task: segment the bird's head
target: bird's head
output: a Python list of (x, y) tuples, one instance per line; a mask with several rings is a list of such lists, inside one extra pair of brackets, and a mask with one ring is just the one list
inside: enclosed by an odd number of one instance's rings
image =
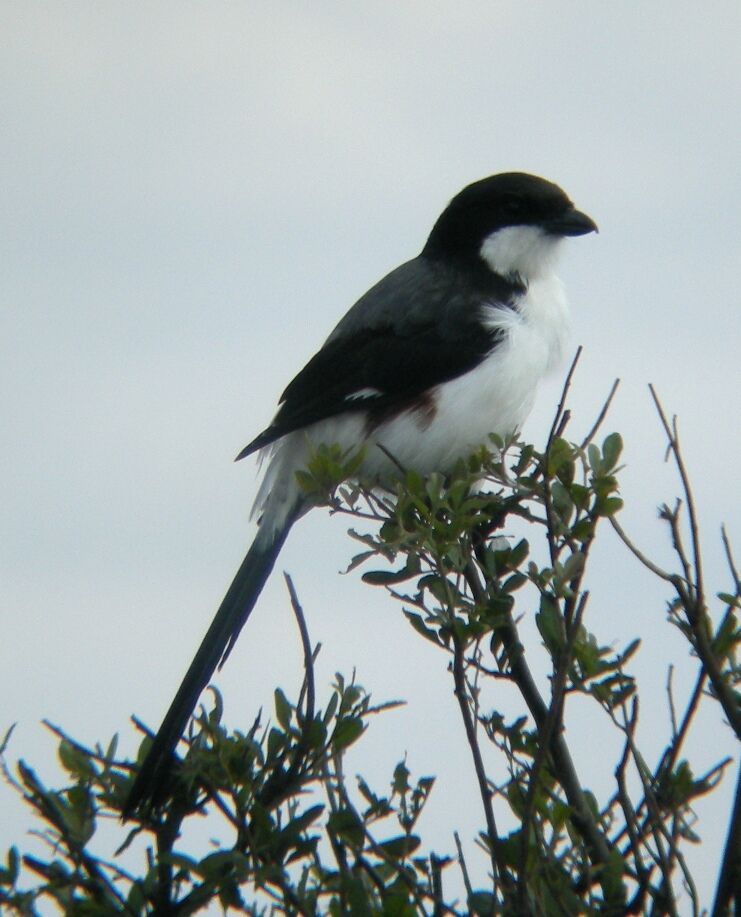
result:
[(422, 253), (427, 258), (484, 263), (490, 270), (503, 277), (517, 277), (526, 283), (551, 267), (560, 241), (565, 237), (581, 235), (597, 231), (596, 223), (584, 213), (576, 209), (566, 194), (554, 183), (530, 174), (511, 172), (488, 177), (469, 185), (453, 198), (436, 222)]

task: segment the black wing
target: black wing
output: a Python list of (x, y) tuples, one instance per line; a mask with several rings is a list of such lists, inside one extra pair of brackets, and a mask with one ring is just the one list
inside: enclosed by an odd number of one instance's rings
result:
[(419, 257), (395, 270), (361, 298), (342, 320), (320, 351), (313, 357), (283, 392), (278, 412), (271, 425), (244, 448), (237, 458), (241, 459), (293, 431), (338, 414), (361, 411), (367, 415), (370, 425), (411, 406), (434, 386), (457, 377), (477, 366), (495, 347), (502, 334), (482, 322), (482, 308), (485, 303), (509, 306), (519, 288), (489, 274), (485, 286), (465, 273)]

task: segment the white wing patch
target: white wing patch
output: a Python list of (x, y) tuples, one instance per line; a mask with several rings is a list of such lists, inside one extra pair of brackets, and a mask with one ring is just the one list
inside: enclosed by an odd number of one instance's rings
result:
[(381, 391), (372, 387), (365, 387), (349, 394), (344, 397), (344, 400), (350, 402), (367, 400), (379, 397), (383, 394)]

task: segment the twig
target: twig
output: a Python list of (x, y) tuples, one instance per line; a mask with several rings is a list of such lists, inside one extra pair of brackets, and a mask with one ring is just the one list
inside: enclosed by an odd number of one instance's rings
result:
[(306, 707), (304, 716), (305, 726), (311, 724), (314, 718), (315, 706), (314, 654), (312, 653), (310, 641), (304, 615), (290, 574), (284, 571), (284, 576), (290, 596), (292, 608), (296, 619), (300, 634), (304, 656), (304, 664), (306, 676)]
[[(560, 731), (551, 736), (550, 750), (555, 775), (563, 788), (568, 801), (573, 811), (573, 823), (591, 850), (594, 863), (601, 866), (608, 862), (610, 853), (605, 837), (599, 830), (590, 810), (567, 745)], [(497, 635), (501, 638), (511, 676), (524, 700), (539, 730), (544, 728), (549, 710), (543, 699), (535, 682), (524, 654), (524, 649), (520, 641), (516, 625), (510, 613), (505, 623), (497, 629)], [(479, 604), (487, 598), (470, 564), (466, 571), (466, 577), (475, 599)]]
[(455, 695), (459, 704), (469, 746), (471, 750), (481, 798), (486, 820), (491, 862), (495, 884), (498, 878), (506, 897), (513, 890), (513, 883), (502, 850), (493, 811), (491, 793), (478, 740), (475, 724), (471, 715), (466, 689), (464, 667), (464, 651), (459, 637), (453, 632), (453, 672), (455, 688)]
[(615, 532), (628, 549), (640, 562), (644, 566), (658, 577), (672, 584), (675, 582), (675, 576), (666, 572), (650, 560), (632, 541), (614, 516), (609, 516), (609, 520)]
[(555, 565), (558, 555), (555, 543), (553, 513), (551, 496), (550, 477), (548, 470), (552, 445), (558, 435), (560, 436), (569, 420), (569, 414), (565, 407), (572, 379), (582, 352), (581, 344), (577, 350), (566, 377), (562, 390), (561, 395), (548, 437), (544, 454), (544, 466), (542, 470), (545, 496), (544, 506), (548, 536), (548, 544), (551, 564)]
[(707, 678), (705, 670), (701, 667), (695, 686), (685, 709), (681, 724), (677, 730), (675, 727), (673, 707), (672, 708), (672, 717), (673, 733), (671, 743), (657, 765), (654, 775), (656, 781), (661, 773), (673, 770), (680, 751), (698, 707)]
[(650, 386), (650, 390), (665, 432), (681, 481), (687, 504), (694, 563), (694, 583), (690, 578), (687, 561), (681, 542), (676, 512), (667, 511), (665, 517), (669, 523), (677, 552), (686, 571), (685, 581), (675, 575), (671, 580), (687, 618), (691, 633), (691, 642), (707, 673), (716, 697), (737, 737), (741, 739), (741, 705), (728, 679), (722, 671), (710, 638), (711, 629), (705, 604), (699, 534), (695, 505), (688, 476), (682, 455), (675, 422), (670, 426), (654, 388)]
[(699, 528), (689, 478), (680, 449), (675, 416), (671, 426), (669, 424), (653, 384), (649, 384), (649, 389), (669, 442), (687, 500), (694, 561), (695, 579), (695, 585), (698, 601), (703, 594), (703, 583), (702, 564), (699, 539)]
[(388, 449), (382, 442), (375, 442), (376, 447), (380, 449), (403, 476), (406, 475), (407, 469)]
[(680, 597), (689, 617), (694, 620), (698, 620), (701, 613), (701, 604), (699, 594), (693, 584), (693, 567), (685, 549), (679, 521), (679, 517), (682, 505), (682, 501), (678, 498), (672, 511), (665, 504), (660, 511), (660, 516), (668, 523), (672, 539), (672, 546), (681, 563), (684, 580), (674, 578), (673, 585), (681, 593)]
[(580, 448), (584, 450), (588, 444), (592, 441), (605, 419), (618, 388), (621, 380), (617, 377), (613, 383), (607, 398), (602, 407), (595, 422), (590, 430), (580, 444)]
[(444, 903), (442, 883), (442, 864), (440, 859), (432, 852), (429, 857), (431, 880), (431, 889), (433, 900), (433, 917), (442, 917), (444, 910)]
[(651, 869), (645, 866), (641, 851), (643, 831), (639, 827), (637, 814), (632, 804), (627, 788), (626, 771), (631, 749), (638, 720), (639, 705), (638, 698), (634, 698), (631, 707), (631, 712), (625, 724), (626, 740), (620, 762), (615, 773), (618, 787), (617, 798), (625, 819), (625, 829), (628, 833), (629, 847), (634, 860), (637, 878), (641, 895), (641, 904), (650, 888)]
[(468, 871), (464, 855), (460, 838), (458, 831), (454, 831), (454, 836), (458, 857), (458, 861), (460, 866), (465, 888), (469, 899), (473, 893), (473, 890)]
[(554, 662), (554, 670), (552, 681), (551, 700), (545, 720), (538, 730), (538, 748), (531, 766), (525, 803), (521, 820), (521, 831), (519, 857), (518, 903), (521, 911), (525, 914), (527, 885), (529, 833), (534, 813), (535, 800), (542, 768), (549, 756), (553, 736), (560, 733), (562, 729), (566, 682), (568, 670), (573, 660), (573, 649), (579, 630), (584, 608), (588, 599), (588, 593), (584, 593), (579, 601), (574, 618), (573, 626), (569, 630), (565, 647)]
[(565, 413), (565, 406), (571, 384), (575, 371), (583, 350), (583, 346), (579, 345), (566, 376), (560, 399), (547, 441), (546, 455), (552, 442), (562, 432), (565, 425), (563, 422)]
[(734, 591), (737, 598), (741, 598), (741, 579), (734, 560), (725, 525), (721, 525), (721, 536), (727, 561), (734, 585)]
[(677, 734), (677, 723), (676, 712), (673, 693), (673, 681), (674, 667), (671, 663), (668, 668), (667, 677), (666, 689), (669, 707), (671, 727), (672, 727), (672, 738), (674, 739)]

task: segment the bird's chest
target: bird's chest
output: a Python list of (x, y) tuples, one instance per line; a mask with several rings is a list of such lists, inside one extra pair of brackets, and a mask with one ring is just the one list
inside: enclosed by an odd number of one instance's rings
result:
[(496, 334), (496, 343), (491, 352), (473, 369), (431, 389), (423, 410), (411, 411), (385, 424), (377, 431), (379, 442), (406, 467), (413, 467), (422, 472), (445, 469), (479, 446), (488, 442), (489, 433), (510, 435), (521, 427), (531, 408), (538, 383), (543, 376), (560, 362), (568, 339), (568, 311), (560, 282), (554, 277), (545, 282), (532, 283), (514, 309), (498, 306), (484, 307), (483, 320)]

